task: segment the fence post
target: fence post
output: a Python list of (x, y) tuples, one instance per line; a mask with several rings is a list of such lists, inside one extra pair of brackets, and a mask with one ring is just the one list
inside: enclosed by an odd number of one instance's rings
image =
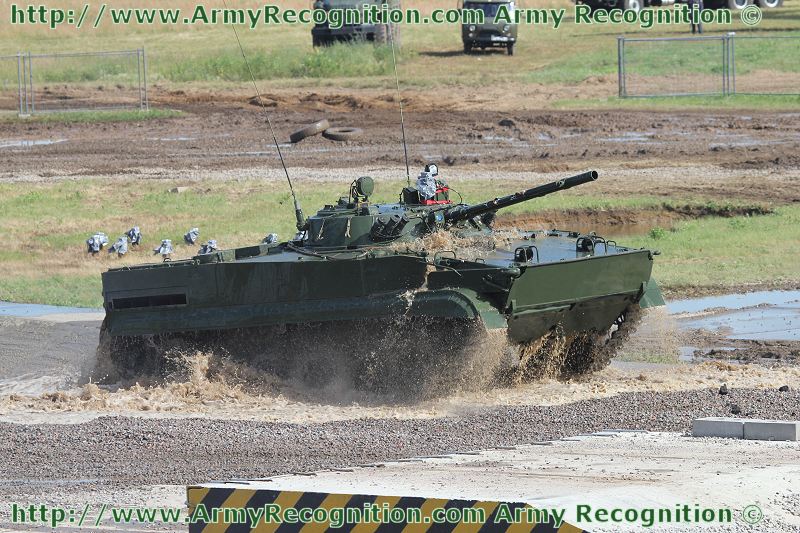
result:
[(626, 97), (625, 79), (624, 64), (624, 36), (618, 36), (618, 95), (620, 99)]
[(27, 56), (22, 54), (21, 58), (22, 74), (22, 84), (24, 100), (23, 113), (26, 116), (30, 114), (29, 95), (28, 87), (27, 64)]
[(736, 66), (735, 55), (735, 32), (728, 32), (729, 50), (729, 75), (730, 79), (729, 86), (729, 94), (736, 95), (736, 71), (735, 64)]
[(19, 51), (17, 55), (18, 79), (18, 111), (19, 117), (23, 115), (23, 104), (22, 81), (22, 64), (21, 66), (22, 59), (22, 55)]
[(722, 39), (722, 95), (727, 96), (729, 91), (728, 90), (728, 59), (729, 55), (728, 50), (728, 40), (727, 36), (723, 36)]
[(28, 81), (30, 93), (30, 114), (34, 114), (35, 112), (34, 90), (32, 72), (32, 57), (30, 52), (28, 52)]
[(149, 105), (147, 83), (147, 62), (146, 53), (144, 47), (142, 49), (143, 75), (144, 106), (146, 111), (149, 111)]
[(142, 87), (142, 49), (138, 49), (136, 54), (137, 56), (137, 67), (138, 85), (138, 89), (140, 102), (139, 104), (140, 110), (144, 110), (144, 97)]

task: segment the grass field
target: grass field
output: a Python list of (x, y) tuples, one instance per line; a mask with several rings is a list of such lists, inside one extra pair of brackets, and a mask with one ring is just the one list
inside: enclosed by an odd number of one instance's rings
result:
[(48, 113), (36, 115), (22, 119), (15, 114), (0, 115), (0, 125), (4, 122), (18, 122), (22, 121), (40, 123), (93, 123), (116, 122), (141, 121), (170, 118), (181, 116), (181, 112), (176, 110), (152, 108), (146, 111), (140, 110), (117, 110), (83, 111)]
[[(400, 73), (406, 87), (423, 87), (460, 85), (479, 86), (504, 83), (577, 84), (600, 77), (616, 76), (617, 36), (687, 36), (687, 27), (673, 26), (644, 30), (634, 26), (581, 26), (568, 21), (559, 29), (521, 25), (516, 57), (500, 54), (464, 56), (458, 26), (404, 26)], [(248, 76), (229, 26), (189, 27), (111, 27), (110, 23), (93, 30), (62, 27), (54, 31), (39, 27), (10, 26), (5, 17), (0, 20), (0, 55), (26, 50), (42, 52), (147, 48), (151, 83), (171, 85), (189, 82), (211, 83), (218, 87), (242, 84)], [(336, 46), (316, 51), (311, 47), (310, 27), (298, 24), (239, 31), (256, 76), (268, 86), (316, 87), (320, 84), (342, 87), (392, 87), (390, 52), (386, 47), (358, 46)], [(739, 70), (742, 74), (759, 71), (795, 74), (800, 68), (796, 59), (800, 50), (800, 39), (788, 39), (765, 44), (743, 42), (738, 50)], [(640, 47), (630, 49), (631, 59), (642, 74), (665, 72), (674, 76), (695, 67), (717, 72), (719, 59), (714, 43), (705, 54), (678, 50), (668, 57)], [(800, 36), (800, 0), (788, 0), (781, 9), (765, 12), (763, 21), (756, 29), (744, 26), (735, 14), (732, 26), (707, 26), (706, 35), (720, 35), (733, 30), (742, 36), (763, 34)], [(80, 69), (70, 68), (53, 74), (46, 81), (100, 81), (120, 75), (117, 66), (85, 64)], [(434, 8), (454, 8), (455, 2), (440, 0), (428, 2), (406, 1), (403, 6), (429, 12)], [(535, 8), (564, 7), (569, 15), (573, 4), (565, 0), (548, 0), (536, 4)], [(114, 6), (154, 7), (161, 4), (150, 1), (134, 2), (114, 2)], [(311, 1), (289, 0), (280, 2), (281, 7), (308, 8)], [(5, 77), (15, 79), (15, 65), (0, 63), (0, 71), (9, 70)], [(195, 4), (181, 0), (168, 6), (189, 9)], [(779, 106), (796, 107), (796, 99), (777, 100)], [(58, 2), (59, 6), (83, 7), (73, 0)], [(749, 105), (747, 100), (737, 100), (724, 105)]]
[[(227, 182), (205, 182), (194, 184), (189, 192), (178, 194), (168, 192), (176, 183), (159, 180), (142, 182), (135, 188), (118, 195), (118, 183), (110, 180), (89, 180), (25, 186), (0, 184), (0, 259), (4, 273), (0, 280), (0, 300), (80, 306), (100, 306), (100, 273), (108, 268), (157, 260), (150, 251), (165, 237), (178, 245), (176, 257), (191, 257), (197, 248), (182, 246), (182, 236), (191, 226), (200, 226), (202, 241), (215, 237), (223, 248), (257, 243), (268, 233), (275, 232), (285, 239), (295, 232), (289, 193), (257, 181)], [(699, 288), (724, 284), (732, 289), (741, 284), (798, 279), (796, 258), (800, 252), (800, 242), (786, 240), (784, 228), (800, 225), (800, 207), (779, 207), (775, 215), (733, 218), (712, 218), (681, 224), (671, 230), (653, 230), (649, 235), (626, 238), (624, 244), (661, 249), (663, 255), (658, 258), (656, 277), (669, 287), (695, 285)], [(602, 200), (569, 192), (511, 208), (510, 213), (583, 208), (646, 208), (661, 204), (663, 199), (640, 197)], [(84, 242), (93, 232), (105, 231), (112, 242), (133, 225), (139, 225), (144, 235), (144, 247), (119, 260), (105, 252), (94, 258), (86, 253)], [(297, 184), (304, 207), (309, 211), (348, 192), (340, 184)], [(499, 180), (495, 182), (462, 181), (452, 183), (470, 203), (482, 200), (488, 188), (501, 194), (516, 191), (520, 184)], [(403, 185), (399, 182), (380, 188), (386, 192), (375, 200), (393, 200), (391, 192)]]

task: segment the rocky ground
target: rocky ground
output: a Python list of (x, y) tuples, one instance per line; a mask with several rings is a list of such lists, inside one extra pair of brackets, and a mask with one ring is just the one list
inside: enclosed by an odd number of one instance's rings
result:
[(800, 417), (800, 388), (793, 383), (789, 392), (781, 392), (774, 390), (731, 389), (726, 396), (715, 390), (669, 393), (634, 393), (558, 406), (524, 406), (485, 409), (460, 416), (421, 420), (373, 419), (345, 420), (319, 424), (295, 424), (203, 419), (143, 419), (108, 416), (79, 425), (45, 424), (28, 425), (0, 423), (0, 440), (8, 444), (0, 449), (0, 478), (14, 481), (14, 486), (0, 486), (0, 499), (40, 498), (54, 482), (65, 488), (73, 484), (84, 491), (88, 481), (93, 487), (197, 483), (213, 479), (262, 477), (281, 473), (300, 472), (411, 457), (535, 442), (613, 428), (687, 432), (693, 418), (704, 416), (729, 416), (733, 410), (749, 417), (795, 419)]

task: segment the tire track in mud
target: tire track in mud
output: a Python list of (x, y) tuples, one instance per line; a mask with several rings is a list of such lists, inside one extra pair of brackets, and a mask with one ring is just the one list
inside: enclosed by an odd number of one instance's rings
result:
[[(775, 112), (752, 112), (747, 117), (738, 112), (540, 111), (497, 111), (459, 108), (458, 103), (446, 109), (424, 95), (415, 96), (419, 102), (430, 101), (430, 110), (423, 106), (425, 120), (411, 116), (411, 156), (416, 167), (433, 160), (446, 172), (475, 168), (487, 173), (527, 171), (564, 172), (591, 167), (672, 168), (691, 164), (722, 168), (731, 178), (755, 169), (775, 174), (794, 172), (800, 167), (798, 123), (794, 114)], [(276, 162), (274, 151), (264, 140), (262, 118), (257, 108), (246, 103), (248, 99), (214, 102), (212, 96), (189, 103), (176, 96), (161, 95), (165, 102), (187, 110), (184, 117), (139, 122), (133, 127), (128, 123), (88, 124), (6, 124), (8, 139), (66, 139), (58, 144), (0, 149), (6, 170), (0, 177), (13, 178), (25, 175), (54, 178), (66, 175), (117, 175), (202, 169), (220, 172), (255, 168)], [(327, 117), (333, 125), (363, 127), (365, 134), (360, 140), (338, 143), (315, 137), (285, 150), (291, 168), (338, 169), (346, 156), (348, 168), (400, 167), (403, 160), (395, 106), (382, 95), (357, 96), (361, 104), (353, 106), (336, 98), (288, 94), (277, 97), (273, 114), (281, 139), (305, 124)], [(760, 197), (782, 202), (793, 196), (767, 188)], [(707, 183), (709, 190), (726, 188), (724, 183)], [(732, 185), (727, 192), (747, 190)], [(661, 172), (661, 180), (670, 180), (669, 173)]]

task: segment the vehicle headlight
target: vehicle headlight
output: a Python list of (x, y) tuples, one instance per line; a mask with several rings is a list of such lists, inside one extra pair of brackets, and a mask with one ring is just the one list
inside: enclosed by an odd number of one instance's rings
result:
[(510, 29), (510, 25), (506, 24), (503, 28), (503, 32), (505, 33), (509, 31)]
[(472, 25), (468, 27), (470, 32), (474, 32), (476, 30), (476, 26)]

